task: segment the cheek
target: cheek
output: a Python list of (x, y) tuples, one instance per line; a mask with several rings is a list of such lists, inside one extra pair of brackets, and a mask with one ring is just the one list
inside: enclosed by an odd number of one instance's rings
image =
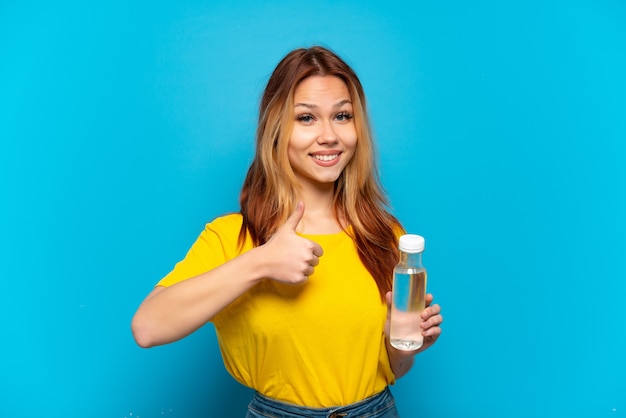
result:
[(293, 129), (289, 141), (289, 148), (295, 151), (299, 151), (306, 150), (315, 140), (316, 136), (314, 131), (300, 128), (296, 126)]
[(343, 141), (346, 146), (355, 147), (357, 142), (357, 133), (355, 128), (354, 125), (347, 125), (342, 130), (340, 134), (341, 137)]
[(354, 159), (357, 149), (358, 140), (356, 136), (356, 132), (350, 138), (345, 141), (344, 142), (344, 146), (346, 150), (349, 155), (347, 159), (346, 160), (346, 166), (352, 163)]
[(290, 143), (287, 150), (287, 155), (289, 164), (293, 167), (295, 162), (297, 161), (298, 152), (297, 151)]
[(307, 155), (308, 145), (306, 138), (301, 135), (292, 135), (289, 142), (287, 149), (287, 157), (288, 161), (292, 168), (294, 168), (302, 165), (304, 159)]
[(354, 153), (356, 149), (358, 141), (356, 132), (357, 131), (353, 130), (347, 134), (344, 138), (344, 143), (345, 147), (349, 149)]

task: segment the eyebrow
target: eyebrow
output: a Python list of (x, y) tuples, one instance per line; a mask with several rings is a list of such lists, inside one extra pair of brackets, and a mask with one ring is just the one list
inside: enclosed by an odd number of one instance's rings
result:
[[(314, 104), (304, 103), (296, 103), (295, 102), (294, 107), (302, 106), (310, 109), (314, 109), (318, 108), (318, 106)], [(347, 104), (352, 104), (351, 100), (347, 99), (345, 99), (340, 101), (333, 105), (333, 108), (339, 108), (344, 105)]]

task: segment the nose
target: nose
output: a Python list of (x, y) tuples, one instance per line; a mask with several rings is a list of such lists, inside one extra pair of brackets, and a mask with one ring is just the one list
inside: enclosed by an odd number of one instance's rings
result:
[(318, 137), (318, 143), (323, 144), (332, 144), (338, 142), (337, 134), (333, 125), (331, 121), (325, 121), (321, 126), (321, 131)]

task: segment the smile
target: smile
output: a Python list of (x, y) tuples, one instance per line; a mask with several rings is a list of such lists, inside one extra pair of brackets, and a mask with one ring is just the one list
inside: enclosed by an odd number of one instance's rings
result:
[(312, 154), (311, 156), (316, 160), (326, 162), (334, 160), (337, 158), (338, 158), (339, 154), (323, 155), (316, 155)]

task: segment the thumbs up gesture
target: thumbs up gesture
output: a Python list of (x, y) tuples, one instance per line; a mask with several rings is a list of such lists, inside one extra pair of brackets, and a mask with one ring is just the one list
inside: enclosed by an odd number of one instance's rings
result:
[(300, 201), (294, 211), (286, 221), (276, 232), (269, 241), (259, 248), (264, 248), (267, 271), (267, 277), (280, 282), (290, 284), (304, 284), (314, 272), (314, 267), (319, 264), (319, 259), (322, 255), (323, 251), (320, 245), (296, 234), (296, 229), (304, 213), (304, 204)]

